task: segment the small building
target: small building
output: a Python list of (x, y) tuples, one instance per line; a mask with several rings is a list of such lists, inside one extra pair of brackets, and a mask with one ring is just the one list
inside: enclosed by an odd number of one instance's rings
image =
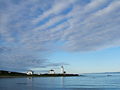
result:
[(66, 71), (64, 71), (64, 74), (66, 74)]
[(62, 65), (61, 68), (61, 74), (66, 74), (66, 71), (64, 71), (64, 67)]
[(65, 67), (61, 66), (61, 74), (64, 74), (64, 68)]
[(51, 69), (50, 71), (49, 69), (49, 74), (55, 74), (55, 71)]
[(29, 75), (33, 75), (34, 72), (31, 70), (29, 70), (29, 72), (28, 70), (26, 74)]

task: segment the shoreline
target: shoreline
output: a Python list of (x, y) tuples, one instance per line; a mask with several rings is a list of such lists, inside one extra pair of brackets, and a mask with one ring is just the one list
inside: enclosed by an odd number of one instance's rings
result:
[(52, 74), (46, 74), (48, 73), (42, 74), (29, 74), (29, 75), (25, 73), (15, 72), (5, 71), (1, 70), (0, 73), (0, 78), (4, 78), (11, 77), (9, 78), (14, 77), (68, 77), (79, 76), (79, 74), (58, 74), (60, 73)]
[(77, 76), (0, 76), (0, 78), (26, 78), (39, 77), (79, 77)]
[(42, 74), (40, 75), (0, 75), (0, 78), (10, 78), (23, 77), (71, 77), (80, 76), (82, 75), (74, 74)]

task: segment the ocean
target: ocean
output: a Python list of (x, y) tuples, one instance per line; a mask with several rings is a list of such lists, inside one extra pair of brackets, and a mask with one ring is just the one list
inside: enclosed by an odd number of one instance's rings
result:
[(83, 76), (69, 77), (33, 77), (29, 78), (25, 77), (17, 78), (0, 78), (0, 90), (120, 90), (120, 74), (108, 74), (110, 75), (106, 74), (84, 74)]

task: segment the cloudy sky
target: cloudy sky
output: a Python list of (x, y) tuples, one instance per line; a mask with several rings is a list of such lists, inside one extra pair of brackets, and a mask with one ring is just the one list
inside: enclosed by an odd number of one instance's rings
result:
[(51, 69), (55, 69), (59, 71), (59, 67), (63, 64), (66, 68), (67, 72), (71, 73), (94, 72), (118, 71), (120, 71), (120, 40), (120, 0), (0, 0), (0, 69), (9, 70), (25, 71), (30, 69), (37, 71), (45, 71)]

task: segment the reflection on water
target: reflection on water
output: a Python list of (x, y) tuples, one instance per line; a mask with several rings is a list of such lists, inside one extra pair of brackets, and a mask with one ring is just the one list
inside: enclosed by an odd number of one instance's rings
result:
[(63, 89), (64, 87), (64, 77), (61, 77), (61, 85)]
[(33, 90), (33, 78), (32, 77), (28, 77), (27, 80), (27, 86), (32, 87), (30, 88), (29, 89), (29, 90)]
[(19, 78), (0, 78), (0, 90), (51, 90), (49, 89), (54, 90), (67, 90), (65, 89), (70, 90), (97, 90), (95, 89), (100, 90), (120, 90), (120, 75), (118, 74), (109, 75), (109, 76), (105, 74), (88, 74), (82, 77), (35, 77)]

